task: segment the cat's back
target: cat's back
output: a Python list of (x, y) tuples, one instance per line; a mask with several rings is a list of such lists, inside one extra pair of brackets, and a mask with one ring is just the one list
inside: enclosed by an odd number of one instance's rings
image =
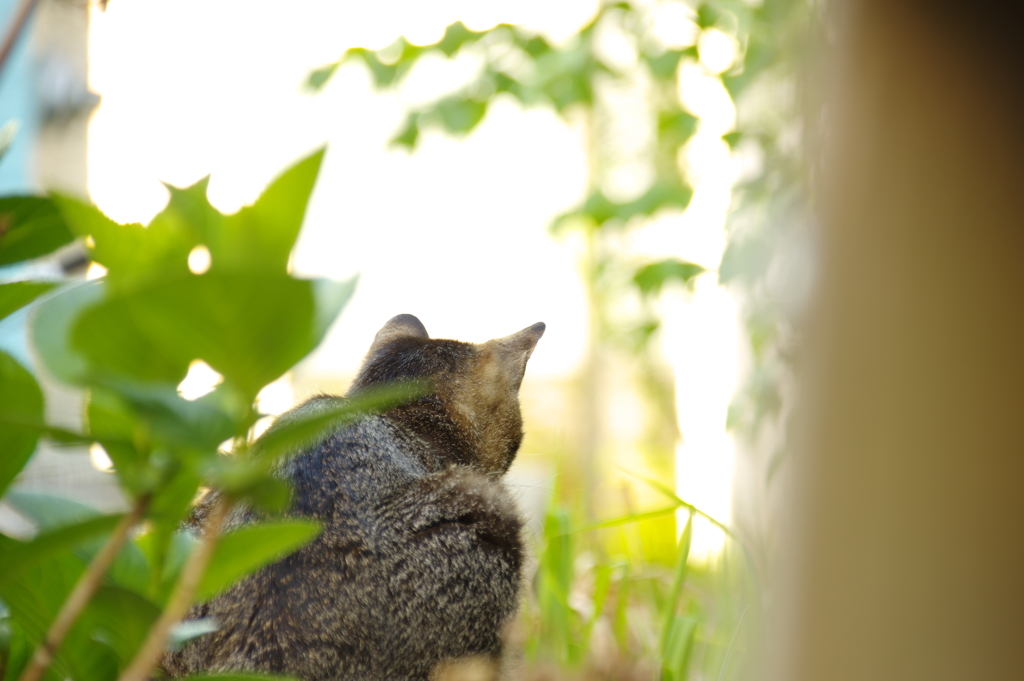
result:
[[(440, 464), (434, 460), (425, 444), (417, 437), (383, 416), (368, 416), (344, 428), (330, 432), (282, 465), (280, 475), (288, 481), (293, 491), (292, 515), (305, 516), (325, 522), (365, 514), (369, 509), (401, 488), (439, 468)], [(294, 411), (302, 412), (303, 406)]]

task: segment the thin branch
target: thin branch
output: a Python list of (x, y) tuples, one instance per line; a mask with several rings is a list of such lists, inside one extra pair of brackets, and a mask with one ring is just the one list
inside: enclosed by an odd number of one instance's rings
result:
[(190, 555), (180, 574), (167, 604), (158, 620), (151, 627), (145, 641), (133, 660), (120, 676), (118, 681), (145, 681), (164, 653), (166, 642), (171, 630), (187, 612), (201, 581), (220, 535), (220, 531), (231, 505), (222, 495), (214, 505), (207, 519), (202, 540)]
[(63, 604), (44, 639), (36, 648), (31, 660), (19, 677), (19, 681), (39, 681), (49, 666), (68, 633), (100, 585), (104, 576), (127, 540), (130, 530), (139, 523), (149, 502), (149, 495), (143, 495), (136, 502), (130, 513), (120, 521), (102, 548), (94, 557)]
[(2, 74), (3, 69), (18, 39), (23, 32), (26, 24), (33, 11), (38, 4), (38, 0), (24, 0), (20, 6), (0, 48), (0, 74)]

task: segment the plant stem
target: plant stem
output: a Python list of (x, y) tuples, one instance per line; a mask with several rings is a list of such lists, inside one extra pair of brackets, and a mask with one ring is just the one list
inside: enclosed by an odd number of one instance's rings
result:
[(142, 495), (136, 502), (129, 514), (120, 521), (102, 548), (94, 557), (63, 604), (42, 642), (37, 646), (29, 663), (19, 677), (19, 681), (38, 681), (42, 677), (71, 628), (100, 585), (104, 576), (127, 539), (130, 531), (141, 520), (149, 501), (149, 495)]
[(2, 45), (0, 45), (0, 71), (1, 73), (17, 41), (23, 32), (26, 24), (33, 11), (38, 4), (38, 0), (24, 0), (18, 9), (13, 21), (4, 38)]
[(118, 681), (145, 681), (154, 667), (159, 663), (165, 649), (166, 641), (172, 628), (187, 612), (203, 576), (219, 537), (221, 527), (232, 504), (222, 495), (214, 505), (206, 521), (202, 540), (198, 546), (193, 550), (181, 572), (166, 606), (158, 619), (151, 627), (145, 641), (133, 660), (120, 676)]

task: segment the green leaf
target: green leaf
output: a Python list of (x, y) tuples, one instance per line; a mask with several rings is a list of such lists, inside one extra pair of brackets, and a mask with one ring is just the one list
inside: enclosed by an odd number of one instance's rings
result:
[(323, 147), (293, 165), (271, 182), (254, 204), (244, 207), (233, 215), (225, 216), (219, 230), (209, 230), (205, 243), (211, 253), (211, 271), (238, 270), (255, 270), (266, 273), (287, 274), (289, 257), (303, 222), (308, 201), (318, 175), (324, 154)]
[(0, 199), (0, 266), (33, 259), (50, 253), (72, 241), (74, 236), (51, 199), (43, 197), (29, 196), (8, 196)]
[(473, 129), (482, 119), (487, 110), (487, 101), (480, 102), (465, 97), (452, 96), (441, 99), (435, 106), (434, 111), (446, 129), (454, 133), (466, 133)]
[(29, 303), (57, 286), (54, 282), (21, 281), (0, 285), (0, 320)]
[(696, 131), (698, 119), (689, 113), (677, 108), (666, 110), (658, 113), (658, 133), (659, 145), (671, 149), (677, 149), (685, 143)]
[[(111, 530), (122, 515), (100, 515), (99, 511), (72, 500), (44, 493), (15, 490), (8, 493), (5, 499), (15, 510), (46, 532), (17, 551), (22, 560), (35, 561), (38, 555), (52, 555), (55, 547), (63, 546), (73, 548), (76, 556), (88, 563), (100, 549), (104, 540), (98, 536), (99, 528), (107, 527)], [(148, 579), (148, 571), (145, 559), (139, 550), (129, 542), (120, 550), (107, 574), (107, 578), (117, 585), (140, 592), (145, 590)]]
[(667, 50), (657, 55), (644, 55), (643, 59), (647, 64), (653, 76), (659, 80), (667, 80), (674, 79), (680, 61), (685, 57), (697, 58), (698, 54), (695, 45), (684, 49), (674, 50)]
[(119, 515), (96, 516), (41, 532), (27, 543), (5, 537), (0, 554), (0, 590), (17, 578), (23, 571), (50, 560), (56, 556), (66, 554), (111, 532), (123, 516)]
[(254, 444), (251, 450), (252, 456), (269, 462), (288, 454), (295, 453), (316, 445), (325, 436), (367, 414), (383, 412), (421, 396), (429, 387), (419, 382), (389, 384), (371, 391), (366, 391), (350, 399), (337, 397), (320, 399), (308, 402), (302, 409), (286, 413), (277, 419), (274, 423)]
[(105, 384), (119, 399), (126, 400), (134, 420), (146, 423), (150, 430), (150, 435), (162, 443), (177, 447), (188, 447), (215, 451), (219, 444), (236, 434), (236, 425), (227, 403), (232, 401), (223, 387), (195, 400), (187, 400), (180, 396), (173, 385), (145, 384), (108, 380)]
[(171, 650), (178, 650), (187, 642), (205, 634), (212, 633), (219, 630), (220, 626), (216, 619), (212, 618), (198, 618), (200, 619), (186, 620), (182, 621), (172, 627), (170, 634), (168, 638), (167, 647)]
[(355, 291), (358, 280), (358, 274), (347, 280), (341, 281), (329, 279), (312, 279), (312, 285), (315, 309), (313, 328), (313, 336), (317, 345), (325, 336)]
[(614, 220), (616, 224), (621, 225), (638, 216), (650, 216), (664, 208), (686, 208), (692, 196), (692, 189), (674, 178), (662, 177), (657, 180), (644, 194), (632, 201), (623, 203), (613, 202), (600, 190), (593, 192), (580, 207), (556, 217), (549, 228), (554, 233), (558, 233), (570, 225), (581, 224), (589, 228), (602, 227)]
[(224, 673), (220, 674), (201, 674), (179, 677), (178, 681), (298, 681), (295, 677), (257, 674), (253, 673)]
[(536, 59), (551, 51), (552, 47), (542, 36), (526, 36), (519, 31), (514, 30), (514, 38), (516, 43), (531, 57)]
[[(0, 588), (0, 597), (9, 608), (13, 619), (24, 628), (33, 643), (40, 640), (86, 567), (80, 559), (69, 554), (59, 554), (22, 572), (18, 578)], [(75, 624), (58, 653), (52, 667), (56, 678), (89, 679), (111, 679), (117, 675), (117, 658), (107, 645), (98, 645), (87, 618), (83, 617)]]
[(697, 24), (702, 29), (706, 29), (714, 26), (721, 16), (721, 11), (712, 3), (706, 2), (702, 2), (697, 10)]
[(475, 32), (468, 29), (463, 22), (458, 21), (446, 27), (443, 38), (434, 47), (450, 58), (465, 45), (474, 43), (492, 31)]
[(419, 135), (420, 130), (419, 125), (420, 114), (416, 112), (410, 112), (407, 116), (404, 127), (389, 142), (389, 146), (396, 147), (403, 147), (409, 150), (415, 148)]
[(223, 457), (214, 461), (214, 468), (207, 473), (208, 482), (212, 487), (230, 495), (237, 500), (247, 502), (265, 511), (274, 512), (284, 510), (291, 498), (291, 489), (285, 481), (273, 476), (269, 466), (265, 462), (236, 457), (232, 458)]
[(209, 176), (205, 176), (191, 185), (181, 188), (164, 183), (169, 195), (167, 204), (152, 220), (146, 230), (175, 234), (190, 248), (214, 238), (223, 228), (224, 216), (209, 203), (208, 194)]
[(17, 622), (8, 616), (0, 620), (9, 632), (8, 644), (0, 647), (0, 653), (6, 663), (6, 673), (1, 677), (2, 681), (15, 681), (19, 678), (22, 671), (34, 652), (33, 644), (24, 628)]
[(188, 273), (187, 257), (197, 242), (196, 235), (178, 223), (154, 219), (152, 228), (147, 228), (138, 223), (118, 224), (105, 215), (96, 206), (66, 195), (54, 194), (53, 198), (71, 230), (80, 237), (90, 236), (94, 244), (89, 254), (92, 259), (106, 267), (108, 271), (106, 278), (112, 289), (124, 289), (161, 277)]
[(114, 586), (101, 586), (93, 596), (81, 617), (81, 627), (89, 633), (91, 639), (106, 644), (115, 652), (118, 659), (118, 671), (122, 671), (133, 658), (148, 634), (150, 628), (160, 615), (160, 608), (136, 592)]
[(146, 557), (151, 569), (151, 584), (146, 594), (156, 602), (165, 604), (171, 593), (182, 568), (199, 541), (193, 532), (188, 529), (166, 532), (166, 525), (157, 525), (152, 532), (145, 533), (134, 540), (135, 544)]
[(8, 354), (0, 351), (0, 418), (4, 423), (0, 430), (0, 496), (4, 492), (26, 464), (34, 451), (39, 438), (39, 431), (16, 423), (41, 423), (44, 415), (44, 405), (42, 392), (32, 374)]
[[(133, 291), (122, 295), (110, 290), (102, 301), (80, 312), (70, 331), (72, 351), (85, 359), (84, 377), (91, 383), (108, 377), (113, 380), (150, 382), (176, 385), (185, 378), (191, 359), (179, 353), (158, 337), (147, 334), (140, 324), (132, 304)], [(187, 324), (188, 320), (179, 316), (175, 321), (179, 324)], [(181, 303), (188, 304), (190, 300), (186, 299)]]
[[(156, 345), (185, 366), (193, 359), (201, 359), (224, 376), (226, 382), (239, 389), (246, 403), (265, 385), (278, 377), (316, 347), (327, 327), (326, 320), (347, 299), (337, 294), (329, 305), (334, 309), (324, 312), (324, 300), (315, 298), (315, 283), (280, 275), (249, 273), (211, 273), (165, 281), (137, 290), (123, 297), (127, 318)], [(102, 336), (76, 333), (75, 342), (98, 357), (105, 353)]]
[(629, 348), (638, 355), (642, 353), (649, 343), (654, 334), (661, 328), (660, 322), (656, 320), (647, 320), (626, 331), (623, 337)]
[(306, 85), (311, 90), (316, 91), (321, 89), (335, 72), (339, 66), (341, 62), (335, 62), (316, 69), (309, 74)]
[(152, 529), (148, 536), (156, 543), (148, 553), (140, 546), (152, 569), (149, 594), (155, 597), (156, 587), (163, 578), (164, 566), (171, 549), (172, 537), (191, 511), (201, 483), (201, 476), (189, 467), (181, 466), (153, 495), (147, 513)]
[(91, 519), (101, 515), (99, 511), (87, 505), (62, 497), (38, 492), (22, 490), (11, 490), (4, 498), (13, 508), (42, 529), (53, 529)]
[(396, 79), (399, 74), (399, 70), (397, 66), (393, 64), (386, 64), (381, 61), (375, 52), (362, 48), (349, 48), (345, 53), (341, 61), (346, 61), (352, 58), (361, 58), (370, 70), (376, 86), (382, 88), (391, 85)]
[(206, 601), (244, 577), (264, 566), (282, 558), (313, 540), (320, 533), (321, 527), (313, 521), (291, 520), (245, 527), (224, 535), (218, 542), (197, 594), (197, 601)]
[(78, 283), (69, 286), (41, 303), (36, 310), (31, 322), (31, 334), (32, 342), (45, 368), (59, 380), (65, 383), (81, 385), (87, 381), (89, 369), (86, 357), (71, 345), (71, 330), (82, 311), (103, 299), (105, 284), (101, 281)]
[[(35, 565), (35, 569), (20, 572), (15, 579), (0, 583), (0, 597), (9, 609), (13, 620), (24, 628), (34, 647), (36, 641), (41, 640), (51, 622), (84, 569), (82, 562), (68, 554), (59, 554), (54, 559)], [(61, 657), (54, 661), (58, 672), (69, 676), (70, 671)]]
[(638, 269), (633, 277), (633, 281), (643, 296), (657, 295), (666, 284), (672, 281), (677, 281), (687, 287), (691, 286), (694, 278), (706, 271), (704, 267), (674, 258), (664, 260), (646, 265)]
[(147, 485), (139, 480), (144, 459), (136, 445), (137, 438), (145, 448), (145, 424), (136, 420), (131, 410), (123, 398), (111, 390), (101, 386), (94, 386), (86, 394), (86, 407), (85, 411), (87, 427), (90, 436), (99, 442), (111, 460), (118, 475), (120, 483), (135, 494), (142, 493)]

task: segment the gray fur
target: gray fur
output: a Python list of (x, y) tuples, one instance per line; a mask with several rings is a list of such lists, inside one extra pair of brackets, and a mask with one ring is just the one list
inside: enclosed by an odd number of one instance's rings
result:
[[(511, 336), (479, 345), (430, 338), (415, 316), (400, 314), (379, 331), (349, 396), (388, 380), (427, 378), (434, 391), (413, 403), (332, 432), (289, 460), (280, 471), (293, 485), (292, 515), (318, 519), (325, 527), (320, 537), (298, 552), (254, 574), (212, 600), (191, 609), (189, 618), (214, 617), (222, 628), (164, 657), (163, 668), (173, 677), (204, 671), (247, 670), (291, 674), (308, 681), (331, 680), (362, 681), (436, 678), (465, 659), (492, 671), (503, 665), (503, 633), (519, 604), (524, 556), (518, 510), (499, 477), (509, 466), (522, 437), (517, 395), (526, 361), (544, 330), (541, 323)], [(320, 396), (293, 410), (292, 414), (321, 409), (344, 398)], [(229, 525), (252, 521), (251, 511), (234, 512)]]

